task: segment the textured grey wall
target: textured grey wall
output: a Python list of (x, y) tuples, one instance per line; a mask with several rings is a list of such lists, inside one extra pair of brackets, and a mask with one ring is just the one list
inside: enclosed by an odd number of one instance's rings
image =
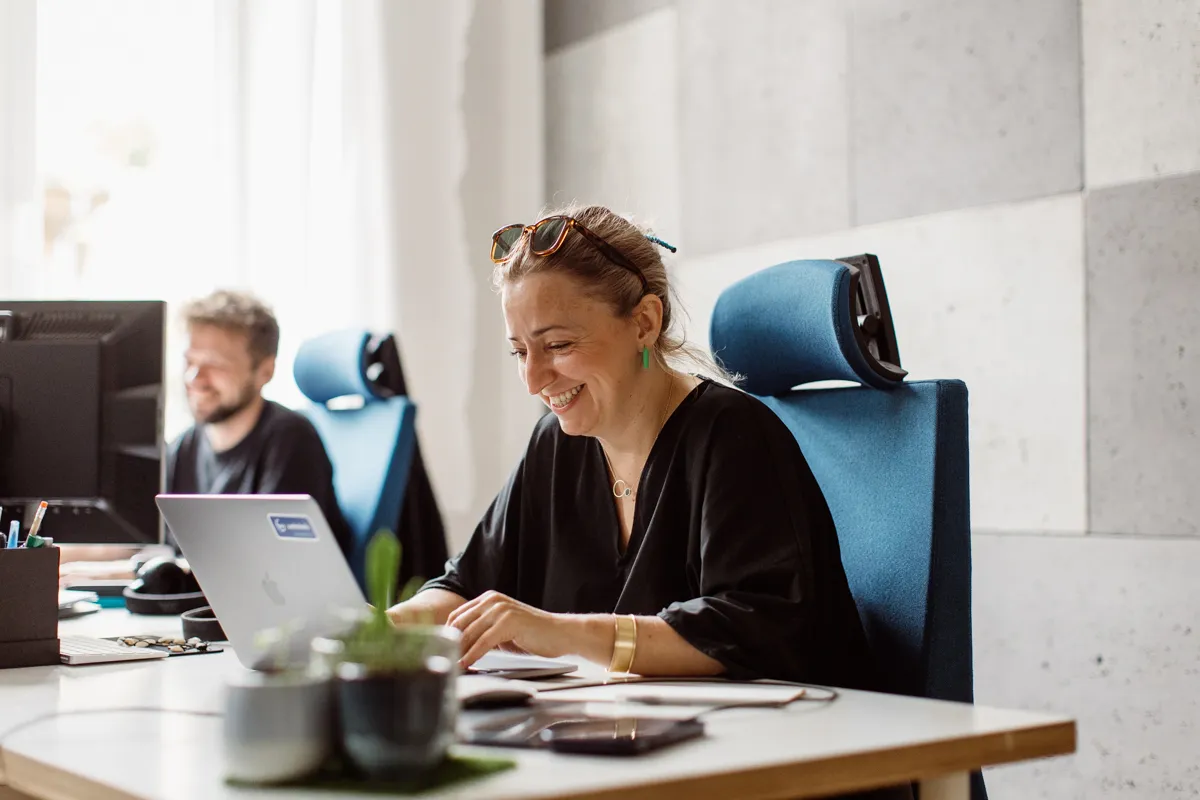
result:
[(1200, 569), (1200, 440), (1200, 313), (1200, 0), (737, 0), (546, 0), (547, 197), (603, 202), (652, 220), (661, 235), (682, 247), (673, 274), (692, 315), (692, 338), (704, 342), (711, 305), (722, 288), (745, 274), (788, 259), (876, 252), (885, 268), (905, 364), (916, 377), (961, 377), (970, 385), (977, 695), (982, 703), (1060, 709), (1080, 717), (1079, 753), (1072, 758), (991, 771), (992, 798), (1170, 797), (1200, 793), (1195, 737), (1200, 717), (1195, 688), (1200, 662), (1195, 575)]

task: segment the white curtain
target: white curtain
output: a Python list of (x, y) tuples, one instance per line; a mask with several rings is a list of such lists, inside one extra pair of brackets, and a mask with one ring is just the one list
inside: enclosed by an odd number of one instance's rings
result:
[(283, 334), (278, 382), (271, 387), (274, 397), (291, 405), (303, 400), (290, 380), (291, 356), (303, 340), (326, 330), (358, 323), (377, 330), (391, 329), (395, 321), (392, 260), (387, 233), (389, 214), (385, 180), (384, 79), (379, 30), (380, 0), (346, 3), (323, 0), (236, 0), (216, 4), (216, 161), (223, 166), (219, 226), (226, 234), (222, 262), (233, 281), (260, 294), (276, 308)]
[[(254, 290), (275, 307), (282, 327), (281, 358), (269, 395), (290, 405), (303, 401), (291, 380), (291, 356), (304, 338), (353, 323), (398, 334), (427, 464), (455, 546), (461, 543), (516, 461), (537, 414), (509, 362), (499, 305), (489, 286), (488, 236), (499, 225), (529, 218), (543, 203), (541, 0), (192, 0), (185, 5), (149, 0), (0, 0), (0, 269), (19, 276), (0, 287), (17, 286), (25, 297), (160, 298), (176, 303), (220, 286)], [(61, 121), (37, 132), (71, 198), (107, 198), (81, 219), (67, 219), (67, 233), (45, 259), (37, 248), (24, 265), (12, 263), (14, 210), (41, 192), (33, 167), (34, 58), (42, 58), (41, 100)], [(72, 152), (94, 146), (62, 138), (96, 116), (125, 136), (126, 149), (115, 162), (88, 152), (87, 168), (76, 172)], [(182, 331), (172, 325), (168, 343), (168, 434), (188, 423), (176, 370)], [(40, 242), (41, 220), (36, 210), (26, 213), (27, 239)], [(130, 153), (149, 141), (150, 167), (131, 166)], [(35, 16), (44, 24), (40, 56), (33, 51)], [(144, 117), (150, 138), (135, 124)]]
[(520, 454), (537, 413), (509, 363), (498, 301), (489, 287), (488, 236), (497, 226), (533, 214), (543, 202), (541, 0), (482, 3), (471, 0), (239, 0), (221, 8), (219, 60), (225, 67), (221, 162), (237, 165), (230, 178), (229, 224), (238, 230), (230, 261), (240, 264), (247, 284), (278, 303), (286, 346), (327, 328), (355, 322), (397, 333), (417, 415), (423, 451), (455, 547), (462, 543)]
[[(23, 298), (163, 299), (173, 306), (219, 287), (245, 288), (272, 304), (282, 325), (281, 360), (267, 395), (293, 406), (304, 401), (291, 378), (292, 355), (303, 340), (321, 332), (355, 324), (388, 331), (396, 321), (386, 179), (385, 78), (379, 17), (384, 0), (195, 0), (184, 5), (148, 0), (4, 0), (0, 16), (27, 9), (28, 25), (0, 25), (0, 39), (20, 44), (24, 63), (0, 82), (0, 93), (27, 95), (29, 110), (0, 111), (0, 122), (27, 122), (32, 135), (35, 75), (39, 116), (37, 140), (44, 156), (35, 179), (32, 139), (12, 157), (26, 172), (5, 171), (0, 183), (0, 210), (11, 207), (16, 186), (64, 199), (47, 212), (57, 234), (27, 263), (15, 265), (9, 285)], [(183, 331), (172, 323), (168, 337), (167, 435), (174, 435), (189, 423), (178, 374)]]
[(36, 64), (36, 0), (5, 0), (0, 6), (0, 298), (20, 291), (20, 277), (29, 273), (37, 257), (39, 236), (37, 190), (35, 166), (35, 98), (34, 79)]

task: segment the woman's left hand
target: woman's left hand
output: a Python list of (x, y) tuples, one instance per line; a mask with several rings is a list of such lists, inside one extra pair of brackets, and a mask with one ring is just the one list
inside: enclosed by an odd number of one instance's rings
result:
[(460, 667), (469, 667), (490, 650), (497, 648), (546, 657), (558, 656), (570, 653), (570, 617), (543, 611), (496, 592), (489, 591), (462, 605), (449, 615), (447, 624), (462, 632)]

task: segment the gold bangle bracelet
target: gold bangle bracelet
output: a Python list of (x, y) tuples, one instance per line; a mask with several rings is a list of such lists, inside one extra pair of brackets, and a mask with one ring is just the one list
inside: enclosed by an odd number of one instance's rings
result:
[(609, 667), (609, 672), (616, 673), (628, 673), (632, 671), (635, 656), (637, 640), (637, 626), (636, 617), (631, 615), (615, 616), (615, 634), (613, 652)]

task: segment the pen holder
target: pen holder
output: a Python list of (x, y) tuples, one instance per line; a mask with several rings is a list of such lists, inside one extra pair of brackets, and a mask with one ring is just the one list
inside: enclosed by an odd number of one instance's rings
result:
[(0, 669), (60, 664), (57, 611), (59, 552), (57, 547), (0, 549)]

